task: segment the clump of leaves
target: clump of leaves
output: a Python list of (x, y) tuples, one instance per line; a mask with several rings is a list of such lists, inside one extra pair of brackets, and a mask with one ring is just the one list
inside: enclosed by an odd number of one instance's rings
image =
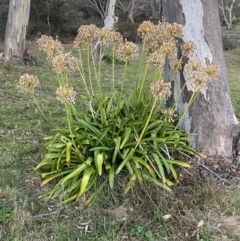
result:
[[(126, 193), (137, 183), (141, 184), (145, 181), (150, 181), (160, 187), (170, 191), (170, 187), (174, 184), (174, 180), (178, 183), (178, 176), (176, 170), (178, 166), (189, 167), (188, 163), (178, 159), (182, 155), (192, 155), (196, 154), (195, 150), (189, 146), (188, 135), (178, 127), (185, 113), (201, 89), (206, 87), (209, 80), (200, 63), (189, 63), (187, 70), (193, 92), (190, 103), (179, 117), (174, 113), (174, 107), (177, 103), (170, 109), (165, 109), (165, 101), (171, 94), (171, 84), (163, 82), (164, 66), (166, 58), (172, 60), (171, 65), (175, 74), (181, 66), (183, 57), (191, 55), (194, 51), (194, 44), (188, 41), (181, 46), (183, 55), (176, 62), (177, 52), (174, 38), (182, 35), (182, 27), (176, 24), (160, 23), (156, 26), (150, 22), (144, 22), (139, 28), (139, 33), (143, 38), (143, 46), (139, 70), (139, 74), (136, 78), (135, 88), (128, 94), (124, 93), (125, 75), (129, 62), (138, 58), (139, 47), (131, 42), (123, 42), (120, 34), (103, 28), (98, 30), (95, 25), (81, 26), (78, 31), (78, 35), (75, 40), (75, 47), (79, 49), (80, 60), (83, 51), (87, 51), (87, 70), (83, 67), (83, 63), (68, 53), (64, 54), (59, 42), (54, 40), (50, 37), (44, 36), (38, 41), (42, 50), (46, 52), (57, 74), (60, 85), (56, 92), (58, 100), (62, 102), (66, 109), (67, 118), (63, 119), (64, 127), (57, 127), (49, 120), (40, 107), (34, 94), (34, 89), (39, 83), (38, 78), (28, 75), (21, 76), (19, 88), (32, 95), (42, 115), (54, 128), (55, 134), (47, 138), (47, 153), (35, 169), (41, 171), (43, 180), (42, 186), (54, 180), (58, 181), (47, 194), (53, 197), (61, 197), (64, 203), (81, 198), (83, 194), (90, 190), (99, 179), (104, 179), (102, 183), (89, 198), (86, 204), (90, 204), (106, 184), (113, 188), (116, 175), (122, 172), (127, 173), (128, 183), (125, 188)], [(120, 90), (115, 89), (115, 61), (112, 62), (112, 82), (111, 93), (108, 97), (103, 93), (101, 61), (97, 62), (91, 61), (94, 57), (93, 52), (93, 43), (98, 39), (100, 43), (99, 53), (101, 57), (106, 46), (112, 46), (112, 60), (118, 59), (124, 63), (122, 74), (122, 81)], [(78, 69), (87, 94), (81, 97), (88, 107), (83, 110), (75, 107), (76, 92), (70, 84), (70, 74)], [(208, 71), (212, 76), (217, 70), (212, 65)], [(144, 52), (147, 56), (147, 62), (143, 61)], [(174, 73), (169, 81), (174, 81)], [(150, 87), (146, 88), (151, 83)]]
[(115, 57), (114, 59), (112, 54), (105, 53), (107, 54), (104, 55), (102, 60), (110, 64), (112, 64), (114, 62), (117, 64), (124, 64), (124, 62)]
[[(137, 180), (140, 184), (145, 180), (152, 181), (157, 185), (168, 190), (173, 184), (171, 176), (178, 182), (178, 177), (175, 170), (174, 165), (188, 167), (187, 163), (174, 158), (179, 157), (182, 152), (192, 156), (195, 152), (188, 144), (188, 137), (186, 133), (179, 129), (175, 130), (175, 125), (171, 122), (166, 121), (159, 118), (160, 112), (153, 113), (145, 132), (140, 139), (140, 133), (144, 129), (149, 113), (149, 106), (131, 106), (128, 99), (123, 100), (118, 104), (114, 98), (115, 97), (105, 98), (101, 103), (94, 103), (93, 108), (99, 106), (93, 113), (89, 110), (85, 113), (74, 112), (71, 121), (71, 126), (77, 127), (70, 132), (68, 129), (59, 129), (55, 136), (50, 138), (47, 148), (48, 152), (35, 169), (42, 169), (43, 185), (56, 178), (61, 177), (59, 181), (55, 186), (48, 194), (53, 196), (57, 196), (61, 193), (68, 198), (63, 202), (67, 202), (74, 199), (78, 200), (81, 196), (95, 184), (98, 176), (104, 176), (103, 186), (108, 183), (113, 189), (115, 176), (122, 171), (128, 172), (129, 181), (126, 187), (125, 192), (132, 188)], [(141, 114), (146, 113), (146, 117)]]

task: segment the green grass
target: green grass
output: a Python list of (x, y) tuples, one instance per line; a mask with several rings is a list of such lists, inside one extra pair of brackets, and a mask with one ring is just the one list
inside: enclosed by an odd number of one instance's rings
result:
[[(113, 190), (106, 188), (99, 196), (95, 206), (85, 209), (83, 204), (84, 198), (78, 202), (65, 206), (58, 206), (58, 200), (53, 200), (46, 198), (38, 199), (38, 196), (48, 189), (48, 186), (40, 188), (41, 178), (33, 169), (41, 159), (45, 151), (43, 147), (43, 137), (49, 134), (50, 128), (41, 118), (33, 102), (29, 97), (18, 92), (16, 88), (19, 76), (27, 72), (37, 75), (41, 83), (37, 91), (42, 107), (56, 123), (64, 113), (61, 104), (56, 101), (54, 94), (57, 86), (57, 82), (51, 66), (46, 60), (44, 55), (38, 51), (31, 54), (38, 59), (39, 67), (18, 67), (10, 65), (4, 66), (0, 63), (0, 163), (0, 240), (13, 241), (73, 241), (77, 240), (92, 241), (124, 241), (128, 240), (139, 241), (190, 240), (190, 236), (194, 234), (198, 224), (202, 219), (204, 223), (199, 232), (202, 241), (239, 240), (239, 233), (234, 232), (240, 224), (239, 220), (240, 212), (240, 187), (234, 183), (229, 186), (222, 187), (207, 183), (198, 183), (189, 173), (182, 171), (182, 184), (173, 189), (174, 193), (170, 194), (149, 184), (143, 188), (136, 188), (135, 192), (124, 196), (123, 191), (125, 180), (124, 176), (117, 177), (117, 187)], [(240, 61), (240, 48), (225, 53), (227, 65), (230, 89), (237, 115), (240, 116), (240, 101), (239, 97), (240, 83), (238, 68)], [(130, 91), (138, 74), (138, 70), (135, 64), (131, 64), (126, 76), (128, 87), (126, 91)], [(106, 62), (103, 66), (105, 72), (104, 83), (107, 92), (112, 84), (110, 80), (111, 72)], [(123, 65), (117, 65), (116, 70), (117, 74), (116, 85), (120, 87)], [(83, 87), (76, 73), (74, 85), (79, 94), (83, 92)], [(170, 215), (169, 220), (164, 219), (165, 215)], [(227, 221), (230, 216), (232, 220), (231, 225)], [(78, 101), (76, 105), (82, 105)], [(192, 239), (196, 241), (196, 236)]]
[(222, 34), (225, 35), (229, 35), (234, 34), (235, 35), (239, 35), (240, 31), (240, 25), (239, 24), (235, 25), (232, 29), (227, 29), (227, 27), (225, 26), (222, 27)]

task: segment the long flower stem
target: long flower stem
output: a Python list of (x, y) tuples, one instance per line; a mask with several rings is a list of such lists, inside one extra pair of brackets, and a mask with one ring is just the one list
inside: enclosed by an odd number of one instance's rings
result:
[[(144, 53), (145, 47), (145, 39), (144, 37), (143, 43), (140, 59), (140, 64), (139, 69), (142, 70), (142, 66)], [(139, 88), (139, 87), (141, 80), (141, 76), (142, 72), (141, 71), (139, 72), (138, 81), (136, 83), (136, 92)]]
[(124, 68), (124, 73), (123, 74), (121, 87), (120, 98), (121, 100), (122, 94), (122, 93), (125, 81), (125, 77), (126, 73), (127, 65), (128, 62), (126, 62)]
[(99, 62), (98, 69), (98, 73), (99, 79), (98, 77), (98, 82), (99, 96), (102, 101), (102, 97), (101, 82), (101, 75), (102, 59), (103, 43), (100, 42), (100, 51)]
[(135, 151), (136, 149), (140, 143), (145, 132), (150, 120), (155, 107), (157, 102), (157, 99), (155, 99), (150, 112), (147, 120), (142, 131), (138, 140), (134, 148)]
[(85, 76), (82, 64), (82, 60), (81, 53), (79, 50), (79, 58), (81, 62), (81, 65), (78, 69), (81, 77), (83, 81), (83, 83), (86, 89), (88, 96), (91, 97), (89, 90), (87, 85)]
[(88, 63), (88, 74), (91, 91), (93, 97), (94, 96), (94, 92), (92, 82), (91, 70), (90, 61), (90, 55), (91, 57), (90, 53), (91, 49), (88, 48), (88, 52), (87, 50), (88, 54), (88, 61), (87, 59)]
[(186, 113), (194, 101), (198, 94), (198, 92), (194, 91), (192, 94), (192, 95), (189, 102), (188, 103), (185, 109), (181, 115), (177, 125), (176, 125), (174, 130), (176, 130), (178, 128), (182, 121)]
[(139, 101), (142, 96), (144, 87), (146, 82), (146, 79), (148, 71), (148, 63), (145, 68), (143, 79), (139, 82), (141, 82), (140, 89), (139, 93), (137, 88), (138, 97), (137, 102)]
[(170, 80), (170, 82), (175, 80), (176, 76), (177, 73), (179, 69), (182, 62), (183, 56), (183, 54), (180, 59), (178, 61), (177, 67), (176, 68), (172, 74), (171, 74), (170, 78), (169, 82)]
[(73, 134), (71, 125), (72, 121), (71, 114), (71, 110), (68, 105), (69, 104), (65, 104), (65, 106), (67, 114), (68, 127), (69, 129), (70, 135), (72, 142), (73, 145), (75, 149), (75, 151), (79, 156), (83, 157), (79, 151), (79, 148), (77, 148), (74, 138), (74, 134)]
[(42, 116), (46, 121), (52, 128), (55, 128), (54, 124), (49, 120), (43, 112), (33, 92), (32, 96), (35, 104), (36, 104), (37, 108)]
[(113, 50), (112, 55), (112, 93), (114, 91), (115, 85), (115, 43), (113, 46), (112, 52)]

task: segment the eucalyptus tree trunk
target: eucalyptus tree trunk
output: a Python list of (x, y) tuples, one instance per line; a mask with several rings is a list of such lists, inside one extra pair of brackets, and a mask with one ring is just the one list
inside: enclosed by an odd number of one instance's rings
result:
[[(109, 0), (106, 6), (107, 9), (106, 14), (104, 21), (104, 27), (110, 30), (110, 31), (114, 30), (114, 25), (118, 20), (118, 19), (115, 15), (115, 10), (116, 0)], [(93, 49), (94, 61), (98, 62), (103, 56), (105, 51), (105, 47), (104, 44), (100, 43), (102, 42), (98, 40), (95, 45)]]
[[(195, 133), (198, 135), (190, 137), (190, 142), (193, 147), (210, 157), (223, 158), (226, 160), (232, 160), (232, 152), (234, 151), (233, 140), (239, 139), (239, 126), (238, 121), (235, 115), (230, 96), (222, 45), (221, 30), (218, 9), (218, 0), (162, 0), (162, 13), (167, 22), (171, 23), (176, 22), (183, 25), (184, 30), (183, 41), (193, 41), (197, 47), (194, 58), (202, 62), (204, 65), (213, 64), (219, 65), (220, 69), (220, 74), (218, 80), (210, 82), (208, 88), (204, 94), (200, 93), (193, 104), (188, 110), (181, 125), (182, 129), (189, 133)], [(173, 97), (176, 99), (185, 81), (184, 72), (179, 72), (174, 83)], [(186, 89), (182, 95), (177, 108), (178, 113), (182, 113), (190, 101), (191, 91)]]
[(23, 52), (25, 48), (25, 44), (26, 32), (29, 18), (30, 6), (30, 0), (10, 0), (9, 3), (9, 8), (8, 17), (5, 34), (4, 55), (4, 61), (6, 62), (12, 60), (16, 60), (21, 61), (23, 58)]
[(149, 2), (151, 10), (151, 16), (154, 21), (158, 20), (159, 22), (160, 18), (160, 13), (161, 5), (160, 0), (149, 0)]

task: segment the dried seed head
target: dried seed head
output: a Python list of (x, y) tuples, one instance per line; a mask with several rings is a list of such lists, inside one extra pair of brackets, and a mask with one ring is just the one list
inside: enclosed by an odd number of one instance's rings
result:
[(72, 86), (70, 86), (67, 84), (63, 85), (65, 86), (61, 86), (56, 90), (57, 100), (61, 101), (63, 103), (71, 104), (71, 103), (75, 104), (76, 91), (74, 91)]
[(97, 38), (101, 43), (105, 45), (109, 45), (111, 42), (111, 31), (108, 29), (103, 27), (103, 28), (98, 29), (97, 34)]
[(186, 65), (185, 64), (185, 69), (190, 71), (190, 72), (195, 71), (199, 71), (204, 68), (203, 67), (203, 66), (201, 62), (197, 60), (193, 59), (190, 59)]
[(187, 41), (189, 42), (184, 42), (180, 47), (182, 51), (182, 54), (187, 57), (189, 58), (192, 57), (196, 49), (196, 45), (191, 41)]
[(162, 68), (164, 66), (165, 60), (166, 55), (159, 51), (156, 51), (150, 54), (149, 55), (147, 59), (147, 63), (149, 64), (152, 69)]
[(147, 35), (146, 34), (145, 41), (147, 53), (151, 53), (157, 50), (159, 50), (160, 46), (165, 42), (168, 42), (169, 40), (169, 39), (166, 34), (165, 30), (163, 30), (161, 25), (159, 23), (158, 25), (154, 25), (154, 29)]
[(209, 65), (208, 67), (207, 65), (206, 72), (206, 73), (210, 79), (214, 79), (218, 77), (220, 72), (219, 66), (215, 65)]
[(171, 57), (173, 57), (173, 58), (177, 56), (177, 49), (176, 45), (174, 41), (170, 41), (170, 42), (163, 43), (160, 47), (160, 51), (166, 54)]
[(93, 42), (96, 41), (97, 37), (98, 28), (93, 24), (89, 25), (83, 25), (78, 29), (78, 33), (74, 41), (74, 47), (78, 49), (85, 50), (92, 46)]
[(114, 44), (118, 44), (123, 42), (123, 38), (121, 34), (120, 33), (115, 31), (111, 31), (110, 34), (110, 43)]
[(54, 40), (51, 36), (42, 35), (40, 39), (39, 38), (37, 42), (39, 46), (39, 49), (44, 51), (47, 55), (49, 60), (50, 59), (53, 59), (54, 57), (62, 52), (63, 52), (63, 47), (61, 43), (58, 39)]
[(171, 95), (171, 85), (168, 81), (168, 83), (163, 83), (165, 82), (159, 80), (151, 84), (150, 91), (151, 89), (151, 94), (152, 94), (154, 98), (161, 100), (162, 99), (166, 99), (170, 97)]
[(166, 31), (168, 35), (170, 38), (177, 37), (182, 37), (183, 33), (183, 30), (182, 25), (176, 24), (178, 23), (175, 23), (171, 24), (166, 24)]
[(188, 82), (189, 87), (190, 85), (190, 90), (195, 91), (193, 92), (204, 91), (207, 89), (207, 85), (209, 81), (209, 79), (205, 71), (197, 71), (192, 73), (190, 78)]
[(126, 62), (132, 59), (136, 59), (138, 57), (139, 49), (137, 45), (131, 42), (124, 42), (126, 43), (121, 43), (118, 47), (116, 51), (116, 54), (120, 61)]
[(172, 70), (178, 71), (182, 66), (182, 62), (181, 59), (173, 58), (170, 57), (169, 59), (169, 63)]
[(37, 77), (33, 75), (27, 74), (25, 74), (21, 76), (20, 79), (19, 83), (17, 87), (21, 92), (29, 93), (33, 93), (34, 92), (34, 88), (39, 85), (39, 81)]
[(142, 37), (144, 40), (144, 38), (148, 38), (150, 36), (154, 36), (155, 29), (155, 25), (151, 22), (149, 21), (145, 21), (141, 24), (140, 25), (138, 29), (137, 28), (138, 35)]
[(61, 53), (53, 59), (52, 64), (53, 62), (53, 68), (56, 72), (57, 74), (62, 75), (69, 75), (73, 73), (73, 71), (77, 69), (80, 64), (80, 61), (76, 58), (70, 55), (72, 54), (68, 53), (64, 53), (66, 54)]

